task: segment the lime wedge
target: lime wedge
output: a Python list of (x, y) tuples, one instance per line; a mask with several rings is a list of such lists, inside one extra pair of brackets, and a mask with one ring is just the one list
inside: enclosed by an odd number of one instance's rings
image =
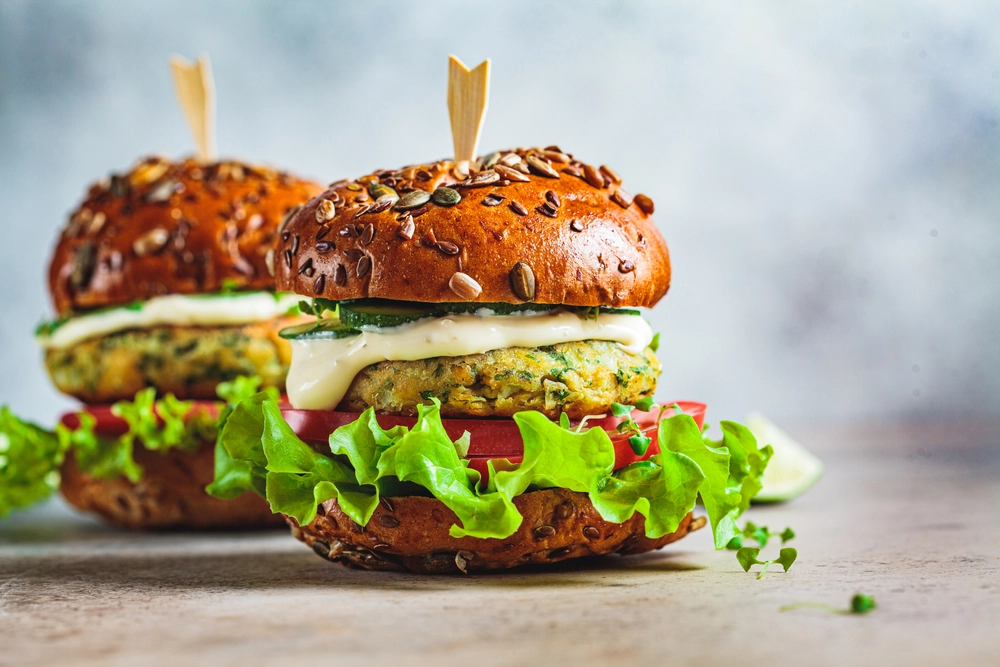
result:
[(753, 413), (747, 417), (747, 425), (757, 440), (760, 446), (771, 445), (774, 452), (763, 475), (762, 482), (762, 490), (754, 497), (753, 502), (766, 503), (782, 502), (798, 497), (811, 487), (822, 475), (824, 471), (823, 463), (815, 456), (794, 440), (790, 436), (761, 414)]

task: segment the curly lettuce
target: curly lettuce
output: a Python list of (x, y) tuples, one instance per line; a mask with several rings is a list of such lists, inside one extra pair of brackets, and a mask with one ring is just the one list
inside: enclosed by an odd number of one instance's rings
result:
[(207, 492), (223, 499), (251, 490), (265, 496), (273, 511), (291, 516), (303, 525), (313, 521), (319, 504), (335, 498), (345, 514), (360, 525), (367, 525), (381, 496), (416, 490), (438, 499), (456, 515), (458, 522), (449, 529), (452, 537), (507, 538), (519, 528), (523, 519), (512, 500), (533, 489), (563, 488), (587, 494), (602, 518), (620, 524), (638, 512), (645, 517), (645, 534), (654, 539), (674, 531), (700, 497), (708, 512), (717, 547), (722, 548), (736, 532), (735, 522), (759, 487), (759, 480), (770, 454), (770, 447), (759, 449), (750, 432), (735, 423), (723, 422), (723, 439), (717, 443), (706, 439), (691, 417), (681, 414), (662, 420), (658, 429), (662, 451), (648, 460), (614, 471), (615, 453), (611, 438), (602, 428), (570, 429), (567, 419), (557, 424), (534, 410), (514, 415), (525, 448), (521, 463), (491, 459), (487, 484), (463, 459), (468, 449), (469, 435), (453, 442), (444, 430), (438, 401), (418, 407), (418, 417), (412, 428), (381, 429), (371, 408), (360, 414), (358, 419), (333, 431), (323, 452), (302, 441), (284, 421), (276, 399), (262, 392), (240, 402), (228, 417), (217, 443), (216, 478)]
[[(164, 452), (171, 449), (193, 451), (206, 441), (214, 441), (217, 436), (216, 418), (207, 410), (197, 409), (194, 401), (180, 401), (170, 393), (158, 400), (154, 389), (148, 388), (138, 392), (133, 401), (120, 401), (112, 406), (112, 413), (126, 421), (128, 430), (119, 437), (100, 436), (95, 432), (96, 419), (86, 411), (78, 413), (79, 425), (73, 430), (59, 423), (53, 431), (22, 420), (4, 406), (0, 408), (0, 516), (29, 507), (50, 497), (59, 488), (61, 467), (66, 456), (72, 454), (76, 467), (91, 476), (104, 479), (123, 477), (134, 483), (142, 478), (143, 470), (134, 458), (135, 447), (140, 446), (152, 451)], [(220, 396), (235, 403), (256, 392), (262, 382), (259, 378), (239, 378), (233, 382), (220, 384)], [(223, 417), (229, 413), (223, 408)]]

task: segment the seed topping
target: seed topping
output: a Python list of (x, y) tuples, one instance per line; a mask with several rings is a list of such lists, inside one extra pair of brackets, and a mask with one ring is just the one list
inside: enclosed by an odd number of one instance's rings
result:
[(627, 209), (632, 204), (633, 198), (629, 193), (619, 187), (611, 195), (611, 199), (617, 204), (623, 208)]
[(313, 290), (314, 294), (318, 295), (323, 293), (325, 288), (325, 274), (320, 274), (315, 280), (313, 284)]
[(400, 224), (397, 230), (397, 235), (404, 240), (408, 240), (412, 238), (415, 230), (415, 224), (412, 216), (407, 215)]
[(547, 161), (536, 155), (532, 154), (527, 156), (525, 159), (530, 169), (539, 175), (550, 178), (560, 178), (559, 174)]
[(360, 279), (367, 275), (370, 271), (372, 267), (372, 261), (371, 256), (365, 255), (360, 258), (357, 267), (357, 277)]
[(459, 203), (462, 198), (460, 193), (455, 189), (447, 187), (438, 187), (431, 196), (431, 201), (436, 204), (443, 207), (450, 207)]
[(605, 185), (605, 179), (603, 174), (596, 168), (588, 164), (583, 164), (583, 172), (585, 180), (592, 186), (599, 189), (603, 188)]
[(414, 190), (405, 194), (395, 203), (395, 210), (405, 210), (416, 209), (427, 203), (431, 199), (431, 194), (423, 190)]
[(462, 272), (455, 272), (448, 283), (449, 287), (457, 296), (470, 301), (479, 296), (482, 292), (482, 288), (479, 283), (470, 276)]
[(522, 262), (517, 262), (509, 273), (509, 278), (512, 291), (523, 301), (530, 301), (535, 298), (536, 290), (535, 276), (530, 266), (526, 263)]
[(333, 201), (325, 198), (319, 205), (316, 210), (316, 217), (317, 223), (322, 224), (328, 222), (334, 218), (336, 214), (336, 207)]
[(140, 257), (149, 255), (159, 251), (166, 245), (169, 239), (169, 232), (162, 228), (155, 228), (137, 238), (133, 243), (132, 249), (135, 254)]
[(558, 194), (551, 190), (547, 190), (545, 194), (545, 199), (551, 204), (554, 209), (558, 209), (561, 205), (561, 200)]
[(518, 202), (512, 200), (508, 207), (516, 214), (520, 216), (525, 216), (528, 212), (526, 208)]
[(482, 205), (490, 207), (494, 207), (499, 205), (505, 200), (504, 196), (497, 193), (489, 193), (482, 201)]
[(634, 200), (640, 209), (647, 215), (653, 215), (655, 207), (653, 200), (649, 197), (641, 193), (635, 195)]

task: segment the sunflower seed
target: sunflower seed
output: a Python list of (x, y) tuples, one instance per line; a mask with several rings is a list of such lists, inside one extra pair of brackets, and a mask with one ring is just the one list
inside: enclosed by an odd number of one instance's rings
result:
[(313, 284), (313, 290), (314, 294), (319, 295), (323, 293), (325, 288), (325, 274), (320, 274), (316, 279)]
[(512, 290), (518, 297), (524, 301), (530, 301), (534, 299), (536, 292), (536, 285), (534, 273), (529, 265), (523, 262), (517, 262), (509, 273), (509, 279)]
[(526, 208), (518, 202), (512, 200), (508, 207), (515, 213), (520, 216), (525, 216), (528, 212)]
[(632, 261), (625, 259), (621, 259), (618, 268), (620, 272), (625, 274), (630, 273), (635, 269), (634, 263)]
[(547, 161), (536, 155), (533, 154), (526, 157), (526, 161), (530, 169), (539, 175), (550, 178), (560, 178), (559, 174)]
[(300, 239), (299, 235), (295, 235), (292, 237), (291, 250), (293, 255), (297, 254), (300, 246)]
[(331, 550), (330, 546), (326, 543), (320, 540), (316, 540), (312, 543), (311, 547), (314, 552), (321, 557), (325, 559), (330, 559)]
[(562, 503), (555, 508), (554, 515), (557, 520), (564, 520), (569, 518), (576, 512), (572, 502), (567, 501), (567, 502)]
[(623, 180), (615, 172), (605, 165), (601, 165), (600, 170), (607, 180), (611, 182), (616, 184), (620, 184)]
[(306, 262), (302, 264), (298, 271), (299, 274), (304, 274), (307, 276), (312, 276), (314, 271), (312, 258), (308, 258)]
[(139, 186), (154, 182), (166, 173), (169, 167), (169, 162), (154, 158), (153, 160), (140, 165), (133, 170), (129, 176), (130, 183)]
[(319, 241), (314, 246), (317, 252), (324, 254), (335, 248), (335, 244), (333, 242)]
[(481, 187), (494, 184), (500, 180), (501, 175), (494, 169), (483, 171), (468, 179), (459, 184), (461, 187)]
[(415, 230), (415, 225), (412, 216), (406, 216), (400, 224), (397, 230), (397, 235), (401, 238), (408, 240), (412, 238)]
[(317, 230), (316, 239), (317, 241), (323, 239), (328, 235), (331, 230), (332, 229), (328, 226), (323, 225)]
[(467, 569), (468, 561), (471, 560), (474, 554), (467, 551), (457, 551), (454, 558), (456, 567), (464, 574), (468, 574)]
[(640, 209), (647, 215), (653, 215), (655, 207), (653, 200), (649, 197), (641, 193), (635, 195), (634, 200)]
[(82, 290), (89, 284), (94, 272), (96, 266), (97, 248), (92, 242), (85, 242), (76, 248), (74, 255), (74, 262), (72, 272), (70, 276), (70, 283), (74, 290)]
[(592, 186), (599, 189), (604, 187), (605, 183), (605, 178), (598, 169), (588, 164), (583, 164), (583, 172), (585, 180)]
[(168, 201), (173, 194), (177, 185), (177, 181), (173, 179), (166, 179), (154, 185), (146, 194), (143, 199), (149, 203), (162, 203)]
[(290, 250), (286, 249), (283, 254), (283, 256), (286, 266), (290, 268), (292, 264), (292, 254)]
[(363, 232), (361, 236), (361, 245), (369, 245), (372, 241), (375, 234), (375, 230), (373, 224), (369, 223), (365, 227)]
[(496, 165), (500, 158), (500, 152), (493, 152), (488, 154), (482, 158), (482, 164), (484, 168), (489, 169), (493, 168)]
[(504, 201), (505, 197), (496, 193), (490, 193), (481, 201), (484, 206), (492, 207), (497, 206)]
[(546, 149), (540, 153), (550, 161), (563, 164), (567, 164), (571, 161), (569, 157), (560, 151)]
[(499, 164), (510, 167), (519, 163), (523, 160), (517, 153), (508, 153), (500, 157)]
[(371, 205), (363, 204), (365, 205), (360, 206), (358, 210), (354, 214), (351, 219), (356, 219), (365, 214), (366, 214), (371, 207)]
[(100, 232), (106, 222), (107, 218), (103, 212), (96, 212), (93, 216), (86, 230), (87, 235), (95, 235)]
[(619, 187), (611, 195), (611, 199), (620, 206), (627, 209), (633, 203), (633, 196)]
[(379, 504), (383, 506), (388, 512), (394, 512), (394, 506), (392, 502), (386, 497), (380, 495), (379, 500)]
[(123, 177), (114, 173), (111, 177), (109, 189), (113, 197), (126, 197), (129, 193), (129, 182)]
[(451, 242), (444, 241), (440, 241), (436, 243), (436, 248), (445, 254), (450, 256), (457, 255), (460, 251), (459, 246)]
[(526, 175), (530, 174), (530, 169), (526, 162), (522, 161), (512, 166), (511, 168), (521, 173)]
[(370, 271), (372, 267), (372, 261), (371, 256), (365, 255), (358, 260), (357, 271), (357, 277), (360, 279), (367, 275)]
[(439, 206), (446, 207), (454, 206), (461, 201), (461, 194), (456, 190), (446, 187), (438, 187), (431, 196), (431, 201)]
[(364, 253), (360, 250), (356, 248), (351, 248), (346, 250), (344, 254), (350, 261), (357, 262), (363, 257)]
[(384, 195), (378, 199), (372, 207), (368, 210), (367, 214), (376, 214), (387, 210), (393, 206), (398, 199), (397, 195), (393, 194), (391, 195)]
[(583, 231), (584, 227), (582, 223), (577, 219), (573, 219), (570, 224), (570, 229), (575, 232), (579, 232)]
[(429, 205), (424, 205), (420, 207), (409, 212), (411, 216), (415, 219), (419, 217), (425, 213), (429, 210)]
[(578, 168), (572, 165), (564, 167), (563, 172), (579, 178), (583, 177), (582, 171)]
[(583, 528), (582, 534), (588, 539), (591, 540), (599, 539), (601, 536), (600, 531), (596, 527), (592, 526), (587, 526)]
[(325, 198), (318, 206), (315, 213), (317, 223), (323, 224), (333, 219), (336, 214), (336, 207), (333, 201)]
[(133, 243), (132, 247), (133, 251), (137, 256), (141, 257), (149, 255), (159, 251), (165, 246), (169, 239), (169, 232), (162, 228), (155, 228), (137, 238)]
[(341, 264), (338, 264), (335, 270), (334, 277), (334, 282), (339, 286), (344, 286), (347, 281), (347, 275), (345, 267)]
[(461, 298), (472, 301), (482, 293), (482, 286), (470, 276), (462, 272), (455, 272), (450, 279), (448, 284), (450, 289)]
[(557, 211), (548, 203), (546, 203), (535, 207), (535, 210), (545, 216), (552, 218), (557, 218)]
[(273, 278), (275, 275), (275, 268), (274, 263), (275, 251), (273, 248), (268, 250), (265, 256), (265, 264), (268, 272)]
[(500, 165), (497, 165), (494, 169), (494, 171), (505, 179), (515, 182), (529, 182), (530, 180), (527, 176), (523, 174), (518, 170)]
[(363, 203), (368, 202), (370, 198), (366, 193), (362, 192), (353, 198), (354, 203)]
[(395, 205), (395, 210), (404, 210), (415, 209), (424, 205), (430, 200), (431, 196), (429, 192), (422, 190), (413, 190), (400, 198)]
[(554, 208), (558, 209), (561, 205), (561, 200), (557, 193), (553, 191), (549, 190), (545, 194), (545, 198)]
[(533, 532), (535, 536), (539, 539), (555, 535), (556, 531), (554, 527), (549, 525), (542, 525), (535, 528)]
[(382, 515), (379, 519), (379, 524), (384, 527), (389, 528), (394, 528), (399, 526), (400, 524), (399, 520), (393, 516), (389, 515)]
[(419, 169), (416, 173), (416, 179), (420, 181), (429, 181), (432, 177), (431, 173), (423, 169)]

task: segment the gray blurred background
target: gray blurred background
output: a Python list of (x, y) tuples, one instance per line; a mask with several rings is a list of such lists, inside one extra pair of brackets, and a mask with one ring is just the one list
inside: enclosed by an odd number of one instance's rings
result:
[(469, 65), (493, 58), (491, 99), (481, 149), (557, 144), (588, 162), (609, 164), (623, 175), (628, 191), (649, 193), (657, 203), (656, 219), (671, 248), (675, 278), (669, 295), (651, 315), (665, 367), (659, 398), (706, 400), (715, 418), (739, 418), (754, 408), (782, 422), (811, 423), (850, 420), (1000, 415), (1000, 2), (830, 3), (502, 2), (27, 2), (0, 0), (0, 201), (6, 237), (0, 248), (0, 402), (47, 424), (72, 403), (51, 390), (32, 338), (34, 324), (51, 313), (44, 275), (55, 235), (89, 183), (154, 151), (178, 157), (194, 149), (174, 98), (166, 60), (170, 54), (210, 54), (216, 80), (219, 152), (287, 168), (326, 181), (452, 154), (445, 100), (447, 55), (454, 52)]

